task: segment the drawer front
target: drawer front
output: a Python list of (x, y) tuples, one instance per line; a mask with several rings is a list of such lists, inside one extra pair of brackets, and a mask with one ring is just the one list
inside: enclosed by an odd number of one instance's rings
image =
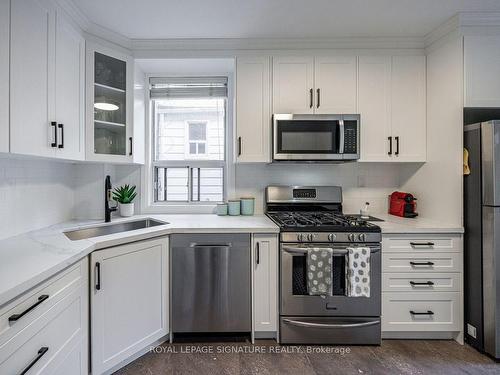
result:
[(67, 349), (84, 342), (85, 334), (84, 320), (82, 315), (85, 311), (85, 297), (80, 289), (75, 291), (59, 301), (33, 323), (15, 336), (8, 342), (0, 347), (0, 374), (18, 374), (30, 367), (29, 373), (36, 374), (53, 374), (67, 355)]
[(407, 253), (382, 253), (382, 272), (403, 272), (407, 273), (438, 272), (462, 272), (462, 253), (442, 253), (422, 252), (417, 254)]
[(413, 235), (389, 236), (383, 236), (382, 241), (382, 246), (383, 252), (407, 252), (411, 253), (430, 252), (462, 252), (462, 235), (453, 235), (425, 234), (411, 234)]
[(382, 292), (408, 292), (412, 293), (427, 292), (459, 292), (461, 289), (461, 273), (414, 273), (410, 275), (407, 273), (384, 273), (382, 276)]
[(4, 343), (48, 310), (48, 309), (81, 285), (82, 280), (88, 272), (86, 261), (81, 261), (49, 279), (33, 289), (0, 308), (0, 346)]
[(460, 293), (456, 292), (414, 293), (395, 292), (393, 293), (382, 293), (382, 331), (457, 331), (461, 330), (460, 308)]

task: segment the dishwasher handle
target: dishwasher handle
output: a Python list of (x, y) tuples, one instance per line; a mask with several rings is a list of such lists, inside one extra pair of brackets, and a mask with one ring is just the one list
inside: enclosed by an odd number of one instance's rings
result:
[(189, 247), (194, 248), (230, 248), (232, 247), (232, 243), (222, 244), (205, 244), (191, 243), (189, 246)]

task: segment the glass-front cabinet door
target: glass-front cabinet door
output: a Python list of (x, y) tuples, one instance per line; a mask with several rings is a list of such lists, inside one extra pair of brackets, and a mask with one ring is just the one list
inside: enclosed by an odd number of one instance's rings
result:
[(87, 107), (89, 114), (88, 129), (87, 133), (88, 137), (87, 158), (92, 160), (109, 161), (120, 161), (127, 162), (132, 160), (132, 136), (130, 116), (131, 111), (130, 102), (132, 83), (130, 78), (132, 76), (129, 71), (132, 67), (129, 57), (92, 46), (88, 49), (88, 77), (93, 80), (87, 84), (89, 89), (88, 101), (92, 104)]

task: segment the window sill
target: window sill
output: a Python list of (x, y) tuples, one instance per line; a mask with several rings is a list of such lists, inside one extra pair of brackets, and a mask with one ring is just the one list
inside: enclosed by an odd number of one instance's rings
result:
[(178, 204), (172, 203), (170, 204), (151, 204), (143, 208), (142, 213), (147, 214), (209, 214), (214, 213), (217, 205), (217, 203), (197, 204), (186, 204), (180, 203)]

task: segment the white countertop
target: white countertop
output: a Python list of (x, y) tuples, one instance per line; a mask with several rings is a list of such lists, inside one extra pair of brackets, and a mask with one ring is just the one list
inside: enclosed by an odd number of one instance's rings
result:
[[(137, 220), (143, 218), (151, 218), (169, 223), (164, 225), (76, 241), (69, 240), (62, 232), (79, 229), (104, 223), (96, 220), (75, 221), (54, 225), (47, 228), (27, 233), (0, 241), (0, 306), (23, 293), (96, 250), (135, 241), (176, 233), (279, 233), (279, 228), (269, 219), (264, 215), (248, 216), (219, 216), (207, 214), (177, 215), (138, 215), (131, 218), (115, 218), (111, 224), (119, 222)], [(401, 218), (386, 214), (372, 214), (385, 221), (373, 222), (382, 228), (382, 233), (463, 233), (462, 227), (433, 222), (424, 218), (409, 219)]]
[(143, 218), (151, 218), (170, 223), (165, 225), (114, 234), (82, 240), (74, 241), (69, 240), (62, 232), (78, 229), (103, 223), (97, 220), (89, 221), (75, 221), (54, 225), (47, 228), (27, 233), (0, 241), (0, 306), (21, 294), (60, 271), (83, 258), (95, 250), (173, 233), (278, 233), (279, 229), (270, 219), (262, 215), (237, 217), (196, 214), (197, 215), (137, 215), (131, 218), (115, 218), (110, 224), (125, 221), (131, 221)]
[(438, 222), (425, 218), (420, 217), (412, 218), (404, 218), (388, 214), (381, 214), (373, 213), (372, 216), (383, 220), (385, 221), (375, 221), (372, 223), (380, 226), (383, 234), (414, 233), (464, 233), (464, 227), (460, 226)]

